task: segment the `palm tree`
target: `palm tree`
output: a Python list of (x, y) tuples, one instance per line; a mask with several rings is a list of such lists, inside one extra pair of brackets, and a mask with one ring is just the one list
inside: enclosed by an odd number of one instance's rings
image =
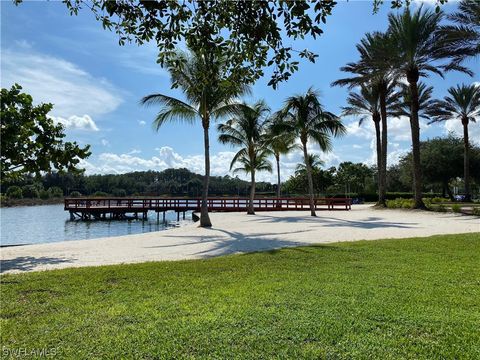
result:
[(266, 138), (266, 117), (270, 110), (264, 101), (260, 101), (251, 106), (244, 104), (239, 110), (237, 115), (223, 124), (218, 125), (219, 137), (219, 141), (224, 144), (229, 144), (242, 147), (233, 158), (230, 167), (230, 171), (237, 163), (241, 165), (233, 170), (234, 173), (243, 172), (251, 175), (251, 182), (250, 195), (247, 214), (255, 214), (254, 209), (255, 183), (255, 175), (257, 171), (272, 171), (272, 166), (268, 159), (271, 154)]
[(395, 73), (390, 65), (390, 58), (393, 51), (394, 45), (390, 36), (387, 33), (375, 32), (373, 33), (367, 33), (356, 47), (360, 55), (360, 60), (355, 63), (350, 63), (340, 69), (343, 71), (353, 73), (354, 77), (337, 80), (331, 85), (347, 86), (352, 89), (358, 86), (370, 86), (370, 92), (378, 94), (379, 108), (381, 123), (381, 131), (380, 154), (377, 146), (377, 160), (379, 155), (381, 160), (377, 162), (379, 174), (379, 199), (377, 205), (382, 206), (386, 206), (386, 182), (388, 131), (387, 118), (388, 96), (390, 91), (395, 87), (396, 83)]
[(267, 132), (266, 130), (268, 146), (275, 157), (277, 170), (277, 186), (276, 195), (279, 199), (281, 195), (281, 187), (280, 164), (280, 156), (290, 153), (293, 150), (299, 148), (295, 141), (295, 133), (284, 132), (281, 130), (282, 122), (282, 118), (277, 116), (273, 116), (268, 119), (267, 124)]
[[(430, 98), (432, 97), (433, 87), (429, 86), (422, 82), (418, 82), (418, 93), (419, 105), (418, 114), (419, 118), (429, 119), (431, 114), (432, 108), (434, 105), (434, 101)], [(400, 87), (401, 100), (397, 102), (394, 106), (393, 112), (396, 117), (403, 116), (410, 118), (411, 116), (411, 107), (412, 97), (410, 91), (410, 86), (403, 84)]]
[(442, 12), (435, 12), (428, 10), (423, 10), (421, 7), (412, 14), (408, 7), (402, 14), (389, 14), (389, 27), (388, 31), (397, 48), (394, 60), (395, 62), (394, 67), (398, 70), (400, 75), (404, 76), (407, 80), (409, 87), (411, 99), (410, 106), (410, 120), (412, 143), (413, 167), (414, 208), (425, 208), (422, 198), (422, 179), (420, 159), (420, 138), (419, 115), (419, 95), (418, 82), (421, 76), (427, 76), (429, 71), (443, 76), (438, 67), (434, 65), (434, 61), (441, 57), (439, 50), (439, 36), (437, 31), (443, 16)]
[[(157, 130), (164, 124), (170, 122), (181, 121), (191, 124), (200, 121), (203, 128), (203, 132), (205, 156), (205, 173), (202, 193), (200, 227), (212, 227), (208, 212), (208, 191), (210, 174), (209, 135), (210, 122), (232, 113), (235, 108), (235, 98), (250, 91), (246, 85), (235, 81), (229, 81), (226, 71), (226, 59), (204, 55), (198, 56), (192, 53), (188, 54), (178, 51), (175, 57), (167, 66), (171, 79), (172, 87), (180, 88), (186, 96), (186, 102), (164, 94), (153, 94), (143, 97), (140, 104), (149, 105), (160, 105), (161, 108), (154, 121), (154, 125)], [(174, 66), (174, 63), (182, 66)]]
[[(308, 161), (309, 165), (312, 170), (312, 171), (320, 169), (323, 165), (324, 167), (324, 162), (318, 154), (309, 154), (308, 157)], [(295, 174), (298, 175), (306, 172), (307, 170), (307, 166), (303, 163), (298, 163), (295, 169)]]
[(462, 64), (464, 60), (470, 57), (474, 57), (480, 55), (480, 2), (477, 0), (463, 0), (459, 2), (458, 11), (447, 16), (447, 18), (456, 24), (442, 26), (439, 33), (442, 35), (441, 44), (441, 48), (445, 55), (451, 57), (452, 61), (448, 64), (446, 68), (454, 69)]
[[(343, 109), (342, 114), (344, 116), (352, 116), (351, 115), (359, 117), (359, 126), (361, 126), (367, 118), (371, 118), (374, 124), (375, 132), (377, 159), (377, 168), (379, 171), (379, 178), (383, 160), (382, 153), (382, 143), (380, 125), (381, 117), (380, 94), (380, 89), (376, 86), (372, 86), (360, 85), (360, 93), (354, 92), (350, 92), (347, 101), (348, 105), (342, 108)], [(387, 116), (395, 115), (394, 112), (398, 103), (399, 93), (395, 91), (395, 83), (391, 82), (387, 88), (387, 92), (385, 100), (386, 112)], [(380, 177), (379, 180), (379, 204), (382, 204), (385, 200), (385, 196), (380, 194), (386, 189), (381, 184)]]
[(311, 88), (303, 95), (296, 95), (286, 99), (284, 107), (281, 111), (281, 115), (284, 119), (283, 126), (283, 130), (296, 134), (300, 141), (303, 152), (305, 165), (306, 165), (309, 191), (311, 216), (316, 216), (312, 174), (312, 170), (309, 161), (309, 157), (307, 145), (309, 140), (311, 140), (319, 145), (322, 151), (329, 151), (331, 148), (331, 136), (339, 136), (345, 133), (346, 129), (337, 116), (324, 110), (318, 98), (319, 94)]
[(448, 89), (449, 96), (444, 97), (444, 99), (435, 101), (430, 112), (434, 119), (430, 122), (438, 122), (453, 119), (457, 119), (461, 121), (463, 127), (464, 139), (464, 173), (465, 193), (466, 201), (471, 201), (469, 167), (469, 135), (468, 128), (469, 122), (476, 122), (480, 117), (480, 86), (475, 84), (469, 85), (462, 84)]

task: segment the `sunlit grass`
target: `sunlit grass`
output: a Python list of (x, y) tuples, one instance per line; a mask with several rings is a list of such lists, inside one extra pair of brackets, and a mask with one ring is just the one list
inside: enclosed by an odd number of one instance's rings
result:
[(53, 348), (60, 357), (73, 359), (88, 358), (291, 358), (464, 359), (480, 359), (480, 234), (467, 234), (396, 240), (367, 241), (296, 248), (194, 261), (152, 263), (85, 268), (2, 276), (1, 293), (1, 340), (4, 352), (20, 348), (34, 349)]

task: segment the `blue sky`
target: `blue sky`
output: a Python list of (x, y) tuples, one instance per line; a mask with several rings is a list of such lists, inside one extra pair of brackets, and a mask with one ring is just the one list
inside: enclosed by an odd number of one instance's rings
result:
[[(92, 156), (82, 163), (88, 173), (119, 173), (136, 170), (162, 170), (169, 167), (186, 167), (198, 173), (203, 173), (203, 140), (200, 126), (174, 124), (163, 127), (158, 133), (152, 130), (151, 124), (156, 112), (154, 108), (142, 108), (138, 101), (145, 95), (158, 92), (181, 97), (179, 90), (171, 90), (168, 73), (156, 64), (156, 49), (153, 43), (139, 47), (135, 45), (119, 46), (116, 35), (104, 30), (88, 10), (81, 11), (79, 16), (70, 16), (65, 6), (58, 2), (26, 2), (16, 7), (9, 1), (1, 1), (1, 87), (9, 87), (16, 81), (39, 102), (54, 103), (53, 118), (66, 126), (67, 138), (83, 144), (91, 144)], [(276, 90), (267, 87), (268, 76), (253, 85), (253, 94), (248, 100), (265, 99), (273, 111), (279, 109), (287, 96), (304, 92), (311, 86), (321, 91), (321, 101), (327, 110), (338, 113), (345, 102), (348, 90), (341, 88), (330, 88), (330, 82), (345, 76), (338, 69), (346, 63), (357, 59), (355, 45), (367, 31), (386, 30), (389, 7), (386, 3), (377, 14), (372, 14), (372, 4), (368, 1), (339, 2), (324, 28), (325, 33), (318, 40), (308, 39), (301, 42), (285, 41), (299, 49), (307, 48), (320, 56), (315, 64), (301, 60), (300, 71)], [(327, 166), (336, 165), (342, 161), (364, 162), (370, 164), (374, 162), (373, 127), (367, 122), (359, 128), (355, 118), (344, 118), (349, 133), (341, 139), (335, 139), (332, 153), (321, 154)], [(394, 163), (410, 148), (408, 120), (401, 118), (390, 120), (389, 162)], [(211, 133), (212, 175), (224, 175), (228, 173), (229, 164), (235, 150), (216, 141), (216, 131), (212, 128)], [(444, 80), (435, 74), (424, 80), (434, 88), (434, 97), (443, 97), (449, 87), (461, 82), (470, 83), (479, 80), (478, 75), (473, 78), (457, 73), (448, 73)], [(440, 125), (422, 125), (422, 139), (443, 135), (460, 127), (454, 120)], [(293, 153), (282, 159), (283, 179), (287, 178), (301, 159), (300, 153)], [(477, 142), (480, 137), (480, 123), (471, 126), (471, 138)], [(442, 8), (447, 12), (454, 11), (457, 5), (453, 1)], [(274, 174), (259, 174), (260, 179), (274, 181)], [(468, 63), (474, 70), (479, 67), (477, 61)], [(318, 152), (318, 148), (312, 144), (312, 152)]]

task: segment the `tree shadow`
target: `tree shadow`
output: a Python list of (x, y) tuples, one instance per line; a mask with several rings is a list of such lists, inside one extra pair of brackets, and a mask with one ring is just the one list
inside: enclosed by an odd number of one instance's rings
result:
[(296, 247), (300, 246), (311, 245), (311, 243), (300, 241), (295, 241), (283, 240), (279, 238), (286, 234), (297, 234), (312, 231), (310, 230), (303, 230), (280, 233), (267, 233), (245, 234), (238, 232), (215, 228), (209, 228), (205, 230), (213, 233), (210, 235), (172, 235), (171, 238), (186, 238), (193, 241), (170, 245), (161, 245), (149, 247), (150, 248), (167, 248), (177, 246), (185, 246), (209, 243), (213, 244), (210, 248), (191, 254), (203, 257), (209, 257), (237, 253), (247, 253), (271, 250), (287, 247)]
[(37, 266), (46, 265), (53, 265), (63, 263), (71, 263), (76, 259), (71, 259), (52, 257), (40, 257), (26, 256), (16, 257), (18, 258), (0, 260), (0, 273), (3, 273), (11, 271), (21, 271), (19, 272), (35, 270)]
[(394, 222), (386, 221), (379, 217), (368, 217), (362, 220), (352, 220), (321, 216), (314, 217), (308, 216), (303, 217), (295, 216), (279, 217), (268, 215), (260, 215), (253, 221), (268, 223), (302, 223), (317, 224), (323, 227), (348, 227), (368, 229), (381, 228), (412, 228), (419, 223), (407, 222)]

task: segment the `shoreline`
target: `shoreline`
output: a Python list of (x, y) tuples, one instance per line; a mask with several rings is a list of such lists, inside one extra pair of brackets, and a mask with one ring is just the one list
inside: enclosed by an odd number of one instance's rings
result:
[(270, 250), (279, 248), (348, 241), (416, 237), (423, 237), (442, 234), (480, 233), (480, 224), (477, 217), (465, 216), (449, 213), (411, 212), (391, 209), (384, 211), (378, 210), (366, 205), (358, 205), (350, 211), (320, 211), (315, 219), (306, 212), (259, 212), (254, 216), (248, 216), (243, 213), (211, 213), (213, 228), (199, 228), (195, 222), (182, 227), (147, 233), (86, 240), (78, 240), (1, 248), (1, 273), (9, 273), (57, 269), (73, 267), (93, 266), (171, 260), (199, 259), (230, 254)]

